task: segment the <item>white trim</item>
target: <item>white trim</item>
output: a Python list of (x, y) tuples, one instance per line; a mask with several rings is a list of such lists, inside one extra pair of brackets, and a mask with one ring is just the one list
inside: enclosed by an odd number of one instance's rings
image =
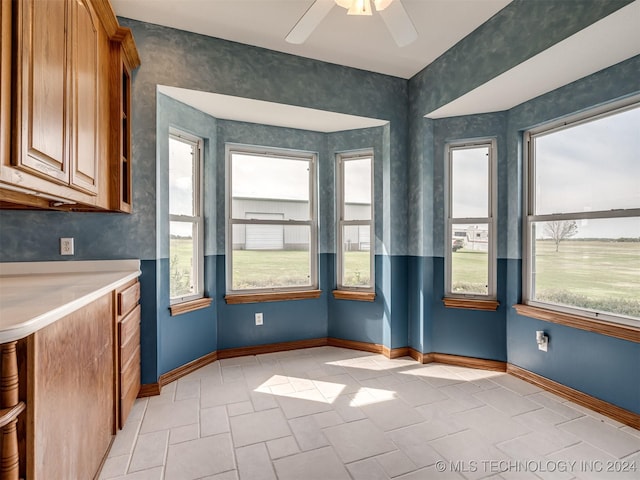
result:
[[(448, 142), (445, 147), (445, 229), (445, 296), (452, 298), (463, 298), (487, 300), (496, 300), (497, 282), (497, 231), (496, 227), (497, 207), (497, 145), (496, 138), (482, 138)], [(488, 252), (487, 291), (486, 295), (474, 293), (470, 294), (452, 292), (452, 231), (455, 224), (486, 224), (488, 232), (487, 248)], [(452, 198), (453, 184), (452, 171), (453, 151), (476, 148), (488, 148), (488, 155), (487, 164), (489, 185), (487, 186), (488, 202), (488, 217), (451, 217), (452, 207)]]
[[(192, 159), (193, 199), (193, 216), (185, 215), (172, 215), (169, 211), (169, 234), (171, 222), (190, 223), (195, 231), (193, 238), (193, 253), (192, 266), (194, 282), (194, 290), (192, 294), (175, 297), (170, 297), (170, 306), (204, 297), (204, 217), (203, 213), (204, 203), (203, 180), (203, 140), (199, 138), (170, 126), (169, 131), (169, 139), (173, 138), (188, 144), (191, 146), (194, 154)], [(171, 261), (171, 253), (169, 253), (169, 265)]]
[[(226, 188), (225, 201), (225, 241), (226, 291), (227, 295), (260, 293), (302, 291), (318, 288), (318, 221), (316, 184), (317, 154), (312, 152), (228, 143), (225, 146), (225, 184)], [(308, 162), (309, 168), (309, 220), (277, 220), (232, 218), (232, 203), (233, 199), (232, 184), (232, 157), (233, 153), (255, 156), (274, 157)], [(309, 226), (309, 257), (310, 261), (309, 284), (300, 286), (290, 286), (233, 290), (233, 225), (264, 225)]]
[(534, 184), (536, 178), (535, 171), (535, 138), (591, 122), (611, 115), (615, 115), (636, 108), (640, 107), (640, 95), (635, 95), (624, 99), (595, 107), (591, 109), (537, 126), (523, 133), (523, 212), (523, 236), (522, 303), (528, 305), (554, 310), (565, 313), (574, 314), (600, 320), (605, 320), (627, 325), (637, 326), (640, 321), (632, 317), (578, 307), (561, 305), (537, 300), (531, 298), (534, 287), (531, 273), (533, 268), (534, 239), (532, 233), (534, 223), (553, 221), (591, 219), (607, 219), (640, 217), (640, 206), (633, 208), (592, 211), (569, 212), (535, 215), (536, 198)]
[[(374, 190), (374, 167), (375, 159), (373, 149), (367, 149), (340, 153), (336, 154), (336, 180), (337, 214), (336, 255), (337, 259), (336, 264), (336, 280), (337, 290), (348, 291), (371, 292), (375, 292), (375, 212), (374, 201), (375, 197)], [(368, 226), (370, 231), (369, 236), (370, 273), (369, 280), (369, 285), (365, 287), (351, 286), (344, 285), (343, 231), (345, 226)], [(370, 180), (371, 184), (370, 217), (368, 220), (344, 220), (345, 215), (344, 168), (345, 162), (355, 160), (363, 160), (370, 159)]]

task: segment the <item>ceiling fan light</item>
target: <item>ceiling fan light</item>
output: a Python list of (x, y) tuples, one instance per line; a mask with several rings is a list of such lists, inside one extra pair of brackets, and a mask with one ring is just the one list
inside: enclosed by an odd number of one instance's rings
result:
[(372, 15), (370, 0), (353, 0), (349, 9), (347, 13), (349, 15), (364, 15), (368, 16)]
[(381, 11), (387, 8), (394, 0), (374, 0), (375, 7), (377, 11)]
[(350, 8), (353, 1), (354, 0), (335, 0), (335, 3), (339, 6), (343, 8), (348, 9)]

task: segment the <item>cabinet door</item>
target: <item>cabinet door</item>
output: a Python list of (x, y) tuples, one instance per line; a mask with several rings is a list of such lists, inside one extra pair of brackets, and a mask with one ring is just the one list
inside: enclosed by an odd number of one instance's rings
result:
[(72, 20), (71, 37), (73, 72), (73, 107), (74, 112), (72, 141), (73, 145), (71, 163), (71, 184), (92, 193), (97, 193), (98, 161), (99, 157), (98, 142), (99, 125), (98, 120), (100, 100), (99, 32), (96, 18), (85, 0), (72, 0)]
[(21, 102), (22, 122), (21, 155), (13, 160), (18, 166), (44, 177), (68, 184), (70, 179), (68, 156), (69, 145), (68, 141), (69, 117), (67, 113), (69, 96), (68, 65), (66, 28), (69, 2), (65, 1), (46, 1), (32, 0), (24, 2), (25, 11), (21, 18), (23, 36)]
[(6, 2), (2, 1), (0, 4), (0, 36), (1, 40), (0, 45), (0, 164), (10, 157), (11, 107), (11, 51), (12, 45), (11, 18), (12, 2)]

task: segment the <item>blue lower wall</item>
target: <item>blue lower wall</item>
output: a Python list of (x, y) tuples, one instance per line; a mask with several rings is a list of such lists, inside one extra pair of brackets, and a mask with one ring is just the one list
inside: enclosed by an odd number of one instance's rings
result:
[[(508, 314), (507, 341), (509, 362), (515, 365), (557, 382), (634, 412), (640, 414), (640, 344), (574, 328), (521, 316), (511, 309)], [(547, 353), (538, 350), (535, 338), (537, 330), (544, 330), (550, 339)]]
[[(328, 317), (327, 310), (327, 288), (322, 288), (323, 292), (321, 298), (293, 301), (230, 305), (226, 304), (224, 298), (226, 290), (225, 267), (225, 256), (220, 254), (216, 257), (217, 265), (217, 283), (220, 287), (216, 293), (214, 300), (217, 306), (218, 316), (218, 350), (224, 349), (326, 337)], [(326, 278), (326, 256), (321, 254), (319, 262), (319, 271), (321, 279)], [(254, 316), (256, 312), (262, 312), (264, 317), (264, 324), (256, 327)]]
[[(445, 262), (442, 257), (434, 257), (433, 262), (434, 275), (432, 317), (432, 342), (431, 347), (433, 352), (467, 356), (500, 361), (507, 361), (505, 323), (505, 312), (507, 308), (502, 293), (502, 289), (498, 289), (498, 301), (500, 305), (496, 311), (480, 311), (445, 307), (442, 301), (445, 290), (444, 286)], [(505, 278), (506, 260), (498, 259), (497, 266), (497, 278)]]
[[(329, 313), (328, 336), (336, 338), (384, 345), (391, 348), (407, 347), (408, 330), (407, 303), (407, 256), (394, 256), (376, 255), (375, 260), (376, 283), (375, 288), (376, 296), (374, 302), (367, 302), (336, 299), (330, 294), (329, 299)], [(326, 255), (331, 273), (331, 290), (335, 289), (335, 254)]]

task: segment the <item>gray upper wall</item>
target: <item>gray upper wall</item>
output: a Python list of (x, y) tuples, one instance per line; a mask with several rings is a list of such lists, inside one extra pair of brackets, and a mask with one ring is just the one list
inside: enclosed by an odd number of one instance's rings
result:
[[(133, 159), (141, 175), (135, 178), (136, 186), (155, 185), (156, 131), (156, 85), (165, 85), (286, 104), (386, 120), (389, 124), (384, 142), (388, 152), (383, 170), (385, 180), (380, 191), (385, 226), (383, 235), (384, 249), (389, 254), (404, 254), (407, 250), (407, 224), (406, 191), (407, 185), (408, 85), (406, 80), (290, 55), (128, 19), (120, 19), (121, 24), (132, 29), (143, 64), (135, 73), (133, 85)], [(149, 233), (155, 236), (155, 213), (140, 219), (146, 226)], [(147, 252), (143, 258), (155, 258), (158, 252)], [(148, 199), (155, 205), (156, 198)]]
[[(627, 4), (631, 0), (516, 0), (409, 81), (402, 79), (331, 64), (127, 19), (120, 19), (121, 24), (132, 28), (142, 61), (141, 67), (133, 73), (133, 158), (134, 214), (124, 214), (5, 211), (0, 212), (0, 261), (27, 261), (129, 258), (154, 259), (160, 256), (157, 246), (156, 111), (156, 87), (161, 84), (388, 120), (390, 125), (383, 130), (383, 149), (388, 158), (382, 167), (381, 200), (383, 218), (383, 251), (390, 254), (441, 255), (439, 225), (440, 200), (433, 196), (439, 192), (435, 168), (434, 121), (423, 118), (424, 113), (446, 103)], [(509, 195), (508, 252), (502, 246), (498, 253), (503, 256), (517, 251), (517, 202), (519, 187), (517, 170), (509, 170), (507, 188), (514, 193)], [(76, 256), (60, 258), (58, 237), (76, 237)], [(509, 144), (508, 165), (517, 161)]]
[[(421, 256), (444, 256), (442, 212), (443, 194), (441, 168), (441, 147), (434, 140), (434, 127), (440, 120), (429, 120), (423, 116), (461, 96), (628, 4), (633, 0), (515, 0), (409, 80), (409, 156), (407, 197), (410, 205), (407, 238), (409, 254)], [(511, 183), (518, 175), (499, 173), (499, 228), (507, 228), (499, 232), (498, 253), (499, 258), (519, 258), (519, 199), (520, 183)], [(479, 128), (475, 131), (471, 128), (464, 127), (466, 137), (485, 136), (503, 137), (506, 132), (487, 129), (480, 119), (471, 119)], [(498, 151), (501, 165), (513, 165), (518, 159), (510, 148), (508, 157), (503, 157), (504, 142), (499, 142)], [(558, 116), (569, 113), (558, 109)], [(503, 213), (514, 214), (505, 219)]]

